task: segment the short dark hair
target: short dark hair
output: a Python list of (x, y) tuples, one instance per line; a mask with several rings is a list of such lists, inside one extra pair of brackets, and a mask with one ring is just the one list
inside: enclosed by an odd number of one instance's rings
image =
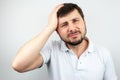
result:
[(59, 9), (57, 13), (57, 17), (61, 17), (65, 16), (69, 13), (76, 9), (77, 9), (77, 10), (81, 16), (84, 21), (84, 15), (82, 10), (77, 4), (71, 3), (64, 3), (64, 6)]

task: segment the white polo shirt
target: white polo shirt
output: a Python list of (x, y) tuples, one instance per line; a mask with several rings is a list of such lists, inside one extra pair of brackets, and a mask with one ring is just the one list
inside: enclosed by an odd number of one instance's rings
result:
[(74, 52), (66, 47), (65, 43), (61, 40), (59, 41), (53, 41), (50, 43), (45, 45), (41, 52), (40, 52), (43, 58), (45, 64), (47, 64), (48, 72), (49, 76), (49, 80), (117, 80), (117, 78), (114, 67), (112, 59), (108, 50), (104, 48), (95, 46), (90, 40), (89, 43), (88, 47), (84, 52), (78, 59)]

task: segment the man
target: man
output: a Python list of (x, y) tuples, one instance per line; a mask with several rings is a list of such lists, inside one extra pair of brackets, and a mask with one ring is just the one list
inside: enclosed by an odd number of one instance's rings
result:
[[(44, 64), (47, 64), (48, 71), (50, 80), (117, 80), (116, 74), (114, 68), (113, 62), (111, 57), (109, 51), (102, 47), (97, 46), (92, 43), (86, 36), (86, 24), (84, 19), (84, 15), (80, 7), (79, 8), (76, 4), (70, 3), (64, 3), (66, 4), (61, 4), (56, 7), (52, 12), (49, 17), (48, 23), (46, 28), (39, 34), (34, 38), (21, 47), (17, 54), (15, 59), (14, 60), (12, 65), (15, 70), (19, 72), (24, 72), (35, 69), (40, 67)], [(61, 40), (52, 41), (49, 43), (47, 43), (48, 38), (49, 38), (54, 31), (57, 31), (58, 35), (60, 36)]]

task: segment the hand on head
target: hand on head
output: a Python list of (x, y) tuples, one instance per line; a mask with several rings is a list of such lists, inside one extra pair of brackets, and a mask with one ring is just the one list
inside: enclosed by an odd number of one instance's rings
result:
[(56, 30), (58, 22), (57, 13), (60, 8), (64, 6), (64, 4), (59, 4), (61, 5), (57, 5), (54, 9), (49, 16), (48, 22), (48, 26), (55, 30)]

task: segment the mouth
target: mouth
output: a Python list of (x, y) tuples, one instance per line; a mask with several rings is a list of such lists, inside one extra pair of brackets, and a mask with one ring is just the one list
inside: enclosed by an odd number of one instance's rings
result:
[(72, 33), (68, 34), (68, 37), (75, 38), (77, 38), (79, 33), (81, 32), (78, 31), (76, 32), (70, 32)]

